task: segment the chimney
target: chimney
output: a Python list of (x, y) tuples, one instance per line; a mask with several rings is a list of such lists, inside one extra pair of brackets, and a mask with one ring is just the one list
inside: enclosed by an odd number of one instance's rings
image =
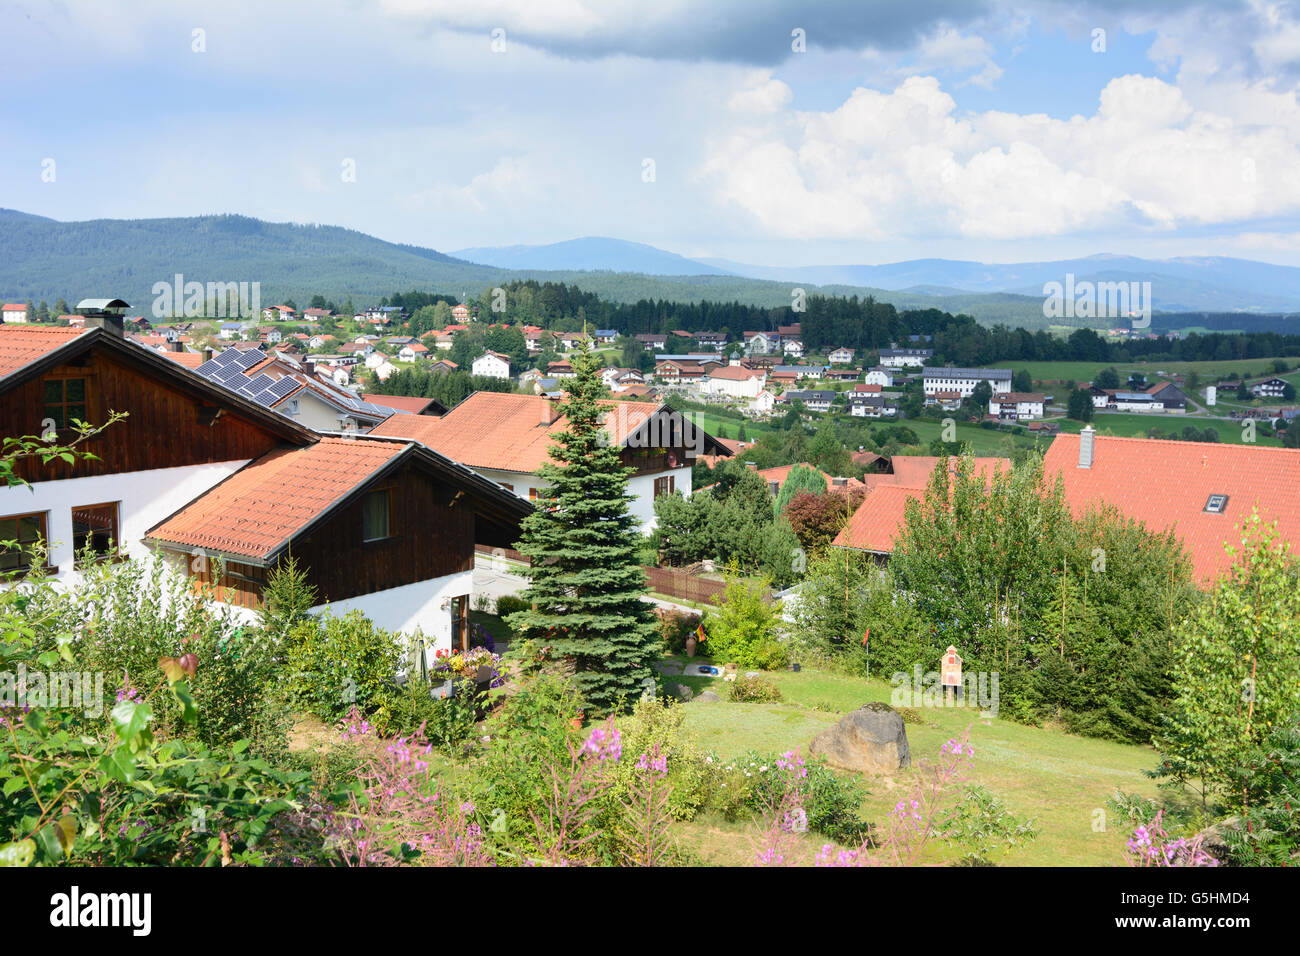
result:
[(213, 356), (213, 350), (210, 346), (202, 349), (202, 353), (203, 361), (206, 362), (211, 360)]
[(304, 373), (309, 377), (314, 377), (316, 371), (314, 362), (310, 361), (303, 361), (303, 367)]
[(543, 426), (548, 426), (554, 423), (559, 417), (558, 410), (555, 402), (547, 397), (540, 408), (539, 424)]
[(130, 306), (121, 299), (84, 299), (77, 304), (76, 309), (84, 318), (86, 328), (98, 327), (119, 338), (124, 338), (124, 323), (123, 312)]
[(172, 340), (167, 343), (168, 350), (175, 353), (179, 353), (184, 351), (184, 344), (177, 340)]
[(124, 321), (122, 316), (108, 313), (92, 314), (86, 315), (85, 324), (86, 328), (102, 328), (107, 334), (111, 334), (119, 338), (124, 338)]
[(757, 463), (754, 461), (746, 461), (745, 464), (749, 469), (757, 471)]
[(848, 479), (845, 477), (832, 477), (832, 486), (837, 488), (846, 486)]
[(1078, 467), (1082, 469), (1090, 469), (1093, 463), (1094, 458), (1095, 430), (1089, 425), (1084, 427), (1080, 434), (1079, 456)]

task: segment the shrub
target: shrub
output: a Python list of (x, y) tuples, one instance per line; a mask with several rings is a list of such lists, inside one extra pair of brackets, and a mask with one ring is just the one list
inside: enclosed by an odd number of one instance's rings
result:
[(497, 598), (496, 607), (496, 612), (498, 616), (504, 619), (507, 615), (531, 609), (531, 605), (522, 598), (516, 595), (504, 595)]
[(718, 779), (713, 807), (731, 820), (766, 812), (779, 805), (784, 791), (792, 787), (805, 816), (808, 829), (844, 842), (858, 842), (865, 838), (869, 826), (858, 814), (866, 793), (857, 777), (850, 775), (841, 776), (820, 761), (805, 764), (796, 753), (779, 754), (750, 751), (732, 763), (718, 765)]
[(789, 664), (789, 654), (785, 644), (777, 640), (765, 640), (754, 649), (754, 664), (761, 669), (767, 671), (784, 670)]
[(731, 684), (730, 696), (732, 701), (764, 703), (782, 700), (781, 690), (769, 679), (761, 676), (750, 676), (742, 674)]
[(475, 734), (478, 709), (474, 681), (461, 679), (453, 696), (440, 699), (432, 697), (432, 685), (425, 680), (411, 679), (401, 689), (390, 691), (385, 697), (385, 721), (378, 729), (380, 733), (407, 737), (421, 733), (432, 744), (446, 750), (456, 749)]
[(744, 666), (756, 666), (755, 649), (765, 642), (775, 640), (779, 621), (777, 608), (765, 600), (766, 581), (748, 582), (730, 575), (716, 611), (705, 617), (704, 626), (708, 641), (706, 650), (713, 659), (739, 663)]
[[(681, 820), (691, 819), (708, 802), (714, 784), (707, 756), (679, 733), (686, 711), (671, 699), (648, 699), (637, 702), (629, 716), (620, 722), (624, 750), (629, 754), (656, 752), (667, 760), (667, 779), (672, 788), (668, 801), (668, 811), (673, 818)], [(626, 799), (635, 783), (636, 771), (629, 761), (616, 768), (613, 796), (621, 800)]]
[(385, 697), (396, 685), (396, 674), (402, 658), (402, 650), (396, 635), (376, 627), (359, 611), (353, 610), (341, 618), (328, 615), (302, 622), (289, 633), (286, 667), (288, 687), (295, 700), (303, 707), (322, 719), (332, 721), (344, 714), (355, 704), (363, 713), (372, 713), (383, 705)]

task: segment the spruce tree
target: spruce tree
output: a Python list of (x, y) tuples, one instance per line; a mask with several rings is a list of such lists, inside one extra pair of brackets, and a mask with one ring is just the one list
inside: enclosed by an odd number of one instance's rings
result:
[(506, 622), (525, 639), (536, 639), (573, 664), (576, 684), (591, 714), (608, 714), (640, 698), (644, 679), (652, 676), (652, 661), (659, 655), (651, 607), (645, 600), (645, 576), (639, 562), (640, 527), (629, 511), (628, 477), (633, 471), (623, 465), (603, 426), (602, 387), (596, 359), (585, 344), (573, 361), (576, 377), (568, 382), (568, 397), (558, 405), (568, 424), (549, 451), (553, 460), (538, 471), (547, 485), (540, 492), (536, 510), (523, 521), (519, 550), (532, 561), (526, 572), (530, 582), (522, 596), (533, 608), (509, 615)]

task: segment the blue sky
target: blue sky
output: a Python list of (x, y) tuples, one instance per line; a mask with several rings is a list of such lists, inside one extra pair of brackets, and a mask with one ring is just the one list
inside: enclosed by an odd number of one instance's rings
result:
[(317, 0), (310, 2), (91, 0), (0, 2), (8, 68), (0, 88), (6, 135), (0, 155), (0, 205), (66, 220), (236, 212), (277, 221), (329, 223), (443, 250), (603, 235), (644, 242), (682, 253), (767, 264), (874, 263), (929, 256), (1009, 262), (1108, 252), (1150, 256), (1229, 255), (1300, 265), (1300, 9), (1277, 0), (1100, 0), (1094, 3), (915, 0), (905, 3), (804, 3), (781, 0), (664, 0), (649, 6), (588, 0)]

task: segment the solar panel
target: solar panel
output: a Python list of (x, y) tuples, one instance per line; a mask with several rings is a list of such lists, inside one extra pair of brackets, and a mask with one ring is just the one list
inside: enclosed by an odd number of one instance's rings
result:
[(266, 357), (260, 350), (254, 349), (250, 349), (241, 352), (236, 360), (242, 369), (246, 370), (263, 361)]
[(245, 379), (244, 373), (239, 367), (232, 365), (226, 365), (215, 373), (214, 378), (223, 384), (227, 384), (230, 388), (238, 388), (240, 380)]
[(258, 373), (244, 387), (251, 393), (255, 394), (264, 390), (275, 384), (276, 380), (264, 373)]
[(227, 365), (239, 356), (239, 350), (231, 348), (223, 351), (214, 357), (213, 361), (221, 365)]
[(209, 360), (204, 362), (194, 370), (199, 374), (210, 379), (217, 370), (225, 367), (215, 360)]
[(293, 379), (285, 377), (276, 382), (264, 391), (263, 395), (270, 395), (272, 402), (285, 397), (291, 394), (299, 387), (300, 383)]

